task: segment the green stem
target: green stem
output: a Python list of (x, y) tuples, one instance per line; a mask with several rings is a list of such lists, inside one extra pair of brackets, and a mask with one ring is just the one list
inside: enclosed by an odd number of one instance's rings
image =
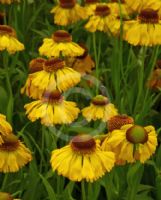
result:
[(85, 182), (83, 181), (82, 180), (81, 184), (82, 198), (82, 200), (86, 200), (86, 196), (85, 187)]
[(10, 174), (5, 174), (2, 185), (1, 190), (2, 192), (4, 190), (8, 179), (8, 175)]
[(97, 78), (96, 83), (96, 96), (98, 94), (99, 88), (99, 64), (101, 49), (101, 40), (99, 40), (99, 44), (98, 53), (97, 50), (96, 38), (96, 34), (94, 31), (93, 36), (93, 43), (94, 55), (95, 59), (96, 73), (96, 80)]
[(3, 57), (3, 63), (5, 70), (6, 78), (6, 82), (9, 98), (9, 99), (7, 107), (7, 111), (6, 115), (9, 122), (12, 123), (13, 107), (13, 103), (14, 105), (13, 101), (14, 101), (13, 97), (12, 88), (10, 81), (9, 69), (8, 62), (9, 64), (8, 60), (9, 62), (8, 57), (9, 59), (8, 55), (9, 56), (7, 52), (4, 52)]

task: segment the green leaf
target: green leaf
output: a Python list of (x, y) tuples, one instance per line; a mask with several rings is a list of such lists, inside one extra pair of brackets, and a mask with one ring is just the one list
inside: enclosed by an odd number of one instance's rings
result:
[(50, 200), (57, 200), (56, 195), (54, 190), (51, 186), (49, 182), (40, 174), (39, 173), (40, 178), (41, 178), (46, 189), (48, 193), (49, 197)]

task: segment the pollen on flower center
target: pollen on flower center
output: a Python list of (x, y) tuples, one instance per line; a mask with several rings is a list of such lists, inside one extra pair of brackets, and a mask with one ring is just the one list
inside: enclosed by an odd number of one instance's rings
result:
[(66, 42), (72, 42), (72, 37), (67, 31), (61, 30), (59, 30), (55, 32), (52, 37), (54, 41), (58, 43), (63, 42), (63, 43)]
[(141, 144), (143, 144), (147, 142), (148, 140), (148, 135), (147, 131), (141, 126), (135, 125), (133, 126), (127, 130), (126, 135), (127, 140), (132, 143), (135, 144), (143, 143)]
[(17, 150), (19, 146), (19, 142), (18, 138), (14, 135), (12, 134), (10, 134), (6, 136), (2, 136), (4, 142), (1, 146), (0, 144), (0, 150), (3, 151), (8, 151), (8, 152)]
[(109, 7), (105, 5), (98, 5), (95, 10), (95, 14), (101, 16), (106, 16), (110, 14), (110, 12), (111, 12)]
[(35, 73), (33, 72), (41, 71), (43, 69), (43, 65), (46, 60), (43, 58), (38, 58), (31, 60), (31, 61), (29, 65), (30, 73)]
[(91, 4), (98, 3), (100, 1), (98, 0), (86, 0), (85, 3), (87, 4)]
[(73, 8), (75, 6), (76, 2), (75, 0), (60, 0), (59, 3), (60, 1), (60, 6), (63, 8)]
[(100, 95), (98, 95), (92, 99), (92, 103), (95, 105), (104, 106), (109, 103), (108, 98), (104, 96)]
[(158, 11), (155, 11), (151, 9), (144, 9), (146, 10), (142, 10), (139, 15), (138, 18), (139, 19), (141, 23), (147, 23), (154, 24), (159, 22), (159, 16), (157, 12)]
[(95, 150), (96, 146), (96, 143), (92, 136), (88, 135), (80, 135), (73, 137), (73, 139), (71, 141), (71, 146), (73, 150), (79, 153), (84, 153), (86, 154), (91, 153)]
[(57, 69), (61, 69), (64, 68), (65, 64), (65, 63), (62, 59), (58, 58), (52, 58), (44, 62), (43, 67), (44, 70), (48, 72), (53, 72), (59, 70)]
[(132, 117), (125, 115), (117, 115), (113, 117), (108, 120), (108, 129), (110, 132), (114, 130), (119, 129), (124, 125), (129, 124), (134, 124), (134, 119)]
[(16, 33), (14, 29), (7, 25), (0, 25), (0, 35), (3, 34), (1, 35), (6, 34), (7, 34), (11, 36), (16, 37)]
[(62, 102), (63, 101), (63, 97), (59, 91), (57, 90), (56, 90), (52, 92), (48, 91), (46, 91), (43, 96), (43, 100), (44, 102), (58, 104)]

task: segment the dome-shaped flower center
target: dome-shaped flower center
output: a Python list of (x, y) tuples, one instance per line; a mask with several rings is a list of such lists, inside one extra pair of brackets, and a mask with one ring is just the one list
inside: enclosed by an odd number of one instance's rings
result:
[(104, 106), (109, 103), (108, 98), (104, 96), (100, 95), (98, 95), (92, 99), (92, 103), (95, 105), (102, 106)]
[(113, 117), (108, 121), (108, 129), (110, 132), (114, 130), (119, 129), (124, 125), (129, 124), (134, 124), (134, 122), (133, 118), (126, 115), (117, 115)]
[(135, 125), (133, 126), (127, 130), (126, 135), (127, 140), (132, 143), (135, 144), (143, 143), (141, 144), (143, 144), (147, 142), (148, 140), (148, 134), (146, 130), (142, 127), (137, 125)]
[(13, 199), (10, 194), (2, 192), (0, 192), (0, 200), (13, 200)]
[(43, 63), (43, 68), (45, 71), (50, 73), (58, 70), (64, 68), (65, 64), (65, 61), (61, 60), (63, 59), (58, 58), (52, 58), (48, 60)]
[(91, 153), (95, 150), (96, 146), (96, 143), (92, 136), (88, 135), (80, 135), (73, 137), (73, 139), (71, 141), (71, 146), (73, 150), (79, 153), (84, 153), (86, 154)]
[(52, 37), (55, 42), (59, 43), (63, 42), (62, 43), (68, 42), (72, 42), (72, 37), (67, 31), (61, 30), (59, 30), (55, 32)]
[(110, 14), (110, 12), (111, 12), (109, 7), (105, 5), (97, 5), (96, 9), (95, 10), (95, 15), (104, 16), (106, 16)]
[(0, 35), (5, 35), (6, 34), (10, 36), (16, 37), (16, 33), (14, 29), (9, 26), (5, 25), (0, 25)]
[(58, 104), (62, 102), (63, 101), (63, 97), (61, 93), (59, 92), (61, 91), (56, 90), (52, 92), (50, 91), (46, 91), (43, 95), (43, 102), (46, 102), (52, 104)]
[(88, 4), (94, 4), (99, 2), (99, 0), (85, 0), (85, 3)]
[(159, 17), (158, 12), (151, 9), (144, 9), (146, 10), (142, 10), (139, 15), (138, 18), (139, 19), (141, 23), (154, 24), (158, 23), (159, 21)]
[(88, 49), (83, 43), (79, 43), (79, 46), (83, 48), (84, 50), (84, 51), (83, 55), (79, 56), (77, 56), (78, 59), (82, 59), (86, 58), (86, 57), (88, 54)]
[(29, 69), (30, 73), (38, 72), (39, 71), (43, 70), (43, 65), (46, 60), (47, 59), (41, 58), (38, 58), (31, 60), (29, 64)]
[(60, 6), (63, 8), (68, 8), (66, 9), (73, 8), (75, 6), (76, 2), (75, 0), (60, 0), (59, 3), (60, 1)]
[(3, 151), (8, 151), (8, 152), (17, 150), (17, 149), (19, 146), (19, 142), (18, 138), (14, 135), (12, 134), (10, 134), (6, 136), (2, 136), (3, 142), (5, 142), (1, 145), (0, 146), (0, 150)]

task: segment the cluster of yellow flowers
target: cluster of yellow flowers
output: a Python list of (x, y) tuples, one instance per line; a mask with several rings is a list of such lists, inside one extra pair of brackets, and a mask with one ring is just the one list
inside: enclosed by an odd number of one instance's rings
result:
[[(154, 126), (148, 126), (144, 127), (135, 124), (131, 117), (120, 115), (114, 105), (110, 103), (108, 98), (102, 95), (96, 95), (91, 101), (90, 105), (82, 109), (82, 114), (89, 123), (92, 120), (101, 120), (107, 122), (109, 133), (100, 137), (93, 137), (87, 134), (80, 134), (72, 138), (68, 145), (59, 149), (53, 150), (50, 162), (53, 170), (73, 181), (80, 181), (84, 180), (92, 182), (103, 176), (107, 172), (111, 171), (115, 164), (135, 163), (138, 159), (143, 164), (155, 152), (157, 144), (157, 136)], [(20, 92), (35, 100), (25, 105), (26, 113), (29, 119), (33, 122), (40, 118), (42, 124), (49, 126), (53, 126), (57, 124), (70, 124), (79, 117), (80, 110), (75, 102), (66, 100), (62, 93), (77, 85), (81, 80), (81, 75), (91, 72), (94, 67), (94, 63), (89, 54), (87, 49), (84, 45), (73, 42), (71, 34), (64, 30), (59, 30), (54, 32), (50, 38), (45, 38), (39, 50), (40, 57), (33, 59), (29, 65), (30, 73), (24, 86)], [(135, 1), (127, 0), (121, 1), (120, 5), (116, 0), (109, 3), (100, 3), (95, 0), (86, 0), (84, 7), (80, 6), (75, 0), (60, 0), (59, 4), (52, 9), (51, 13), (54, 13), (54, 22), (59, 25), (66, 26), (75, 23), (79, 20), (83, 19), (89, 20), (84, 27), (91, 32), (100, 31), (117, 36), (119, 36), (121, 27), (123, 31), (123, 39), (133, 45), (144, 45), (149, 46), (161, 44), (161, 27), (160, 19), (161, 1), (157, 0), (142, 1), (134, 0)], [(12, 132), (12, 129), (6, 120), (5, 116), (0, 115), (0, 156), (1, 160), (0, 167), (0, 172), (14, 172), (29, 162), (32, 158), (31, 153)], [(0, 25), (0, 51), (7, 50), (10, 54), (24, 49), (24, 46), (17, 39), (14, 29), (6, 25)], [(11, 3), (11, 1), (0, 1), (3, 3)]]
[(91, 32), (102, 31), (109, 34), (116, 36), (120, 36), (121, 30), (122, 28), (122, 36), (124, 40), (133, 45), (141, 45), (150, 46), (154, 45), (161, 44), (161, 38), (159, 37), (161, 33), (161, 19), (160, 21), (161, 13), (161, 0), (141, 0), (143, 1), (136, 0), (130, 1), (132, 0), (122, 0), (120, 5), (117, 0), (112, 0), (108, 3), (102, 3), (95, 0), (86, 0), (83, 8), (77, 3), (73, 0), (68, 1), (64, 0), (60, 0), (58, 5), (51, 10), (51, 13), (54, 13), (54, 20), (55, 24), (66, 26), (70, 24), (74, 23), (81, 19), (89, 19), (85, 26), (86, 29)]

